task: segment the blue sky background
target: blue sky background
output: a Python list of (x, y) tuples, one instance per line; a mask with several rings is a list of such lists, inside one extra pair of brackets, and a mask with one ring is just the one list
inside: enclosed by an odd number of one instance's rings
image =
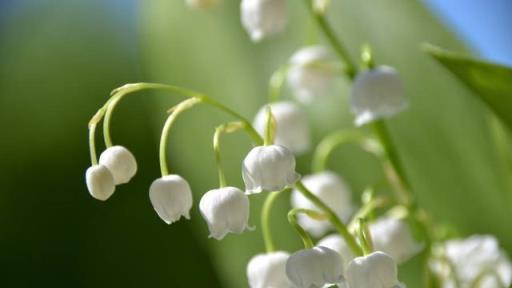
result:
[(478, 53), (484, 58), (507, 65), (512, 66), (512, 0), (426, 0), (425, 1), (432, 9), (436, 13), (448, 24)]

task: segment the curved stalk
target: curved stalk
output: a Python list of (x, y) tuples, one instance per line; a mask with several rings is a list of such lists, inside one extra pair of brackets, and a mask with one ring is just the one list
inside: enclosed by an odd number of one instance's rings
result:
[(296, 187), (302, 194), (305, 197), (314, 204), (326, 214), (327, 218), (333, 225), (343, 238), (352, 251), (356, 256), (362, 256), (363, 252), (361, 248), (357, 243), (354, 237), (350, 233), (345, 225), (338, 217), (331, 208), (330, 208), (314, 194), (306, 188), (302, 182), (298, 181), (295, 185)]
[(187, 110), (191, 108), (195, 105), (201, 102), (201, 99), (197, 98), (190, 98), (178, 104), (166, 121), (163, 128), (160, 140), (159, 153), (159, 158), (160, 166), (162, 177), (168, 175), (169, 175), (169, 170), (167, 160), (166, 150), (168, 143), (170, 129), (177, 118), (182, 112)]
[(310, 249), (310, 248), (314, 247), (313, 241), (310, 235), (300, 225), (297, 218), (298, 214), (305, 214), (309, 217), (319, 220), (324, 220), (326, 217), (322, 214), (313, 210), (301, 208), (294, 208), (288, 212), (288, 220), (290, 224), (294, 227), (301, 238), (306, 249)]
[(275, 201), (280, 194), (284, 192), (284, 191), (279, 192), (270, 192), (266, 198), (262, 208), (261, 215), (261, 221), (262, 233), (266, 251), (268, 253), (275, 251), (275, 246), (271, 234), (271, 220), (270, 222), (271, 209)]
[(218, 174), (219, 182), (219, 187), (222, 188), (227, 185), (225, 174), (222, 167), (221, 155), (220, 142), (220, 136), (224, 133), (232, 133), (238, 130), (243, 128), (244, 124), (241, 122), (230, 122), (221, 125), (216, 128), (213, 139), (213, 148), (215, 155)]
[(210, 97), (201, 93), (177, 86), (157, 83), (135, 83), (131, 84), (127, 84), (115, 89), (111, 93), (112, 97), (108, 101), (106, 105), (106, 111), (104, 117), (105, 117), (103, 125), (105, 143), (107, 147), (113, 146), (110, 133), (110, 124), (112, 115), (118, 103), (127, 95), (139, 91), (152, 89), (169, 91), (183, 96), (189, 98), (199, 98), (202, 102), (207, 104), (230, 115), (244, 123), (244, 128), (248, 134), (252, 137), (253, 141), (258, 145), (262, 145), (263, 141), (262, 137), (258, 133), (252, 126), (249, 121), (238, 113)]

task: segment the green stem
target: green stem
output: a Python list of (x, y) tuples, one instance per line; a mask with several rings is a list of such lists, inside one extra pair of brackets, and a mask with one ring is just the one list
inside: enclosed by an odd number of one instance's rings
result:
[(345, 225), (331, 209), (322, 201), (315, 195), (305, 187), (301, 181), (296, 182), (296, 187), (303, 195), (305, 197), (314, 204), (326, 214), (329, 221), (333, 224), (335, 228), (340, 234), (344, 239), (347, 244), (356, 256), (362, 256), (363, 252), (361, 248), (357, 243), (354, 237), (350, 233)]
[(264, 146), (272, 145), (274, 142), (275, 133), (276, 125), (275, 119), (272, 113), (271, 108), (270, 106), (267, 106), (266, 111), (267, 114), (265, 131), (264, 142)]
[(262, 233), (266, 251), (268, 253), (275, 252), (275, 246), (271, 234), (271, 220), (270, 222), (271, 209), (275, 201), (280, 194), (285, 191), (279, 192), (270, 192), (267, 196), (263, 205), (261, 213), (261, 221)]
[(357, 220), (363, 218), (365, 219), (377, 208), (383, 207), (389, 204), (390, 202), (387, 198), (381, 197), (377, 197), (372, 199), (368, 202), (362, 207), (359, 210), (352, 218), (351, 222), (348, 225), (348, 230), (354, 232), (356, 231), (357, 225)]
[(346, 144), (350, 143), (354, 143), (360, 145), (364, 150), (368, 151), (369, 150), (364, 148), (371, 145), (365, 145), (373, 140), (359, 131), (355, 130), (348, 131), (344, 130), (334, 132), (325, 137), (317, 146), (314, 152), (312, 162), (312, 171), (317, 172), (323, 171), (327, 169), (329, 159), (334, 150), (339, 147)]
[(163, 128), (160, 140), (159, 155), (160, 166), (162, 177), (168, 175), (169, 175), (169, 170), (167, 160), (167, 156), (166, 154), (169, 137), (169, 133), (171, 128), (173, 124), (176, 120), (179, 115), (183, 112), (197, 104), (202, 102), (200, 98), (191, 98), (186, 100), (185, 100), (176, 106), (174, 110), (169, 116), (166, 121)]
[(241, 122), (229, 122), (231, 123), (226, 123), (219, 126), (215, 129), (213, 140), (213, 147), (215, 155), (218, 174), (219, 180), (219, 187), (221, 188), (226, 187), (227, 183), (224, 171), (223, 172), (221, 157), (220, 140), (220, 136), (224, 133), (231, 133), (243, 128), (244, 124)]
[(354, 79), (357, 73), (357, 69), (355, 64), (352, 60), (348, 51), (344, 46), (341, 41), (339, 41), (336, 35), (323, 14), (317, 13), (314, 11), (313, 4), (313, 0), (305, 0), (309, 11), (312, 17), (316, 20), (317, 24), (322, 31), (333, 48), (341, 60), (345, 63), (346, 67), (346, 72), (350, 79)]
[(121, 87), (115, 89), (111, 92), (112, 98), (107, 102), (107, 106), (105, 114), (105, 120), (103, 124), (105, 143), (107, 147), (111, 147), (112, 143), (110, 132), (110, 124), (113, 111), (119, 102), (127, 95), (139, 91), (151, 89), (162, 90), (171, 92), (190, 98), (199, 98), (203, 102), (230, 115), (244, 123), (244, 128), (248, 134), (252, 137), (253, 141), (258, 145), (263, 145), (263, 139), (253, 127), (250, 122), (238, 113), (210, 97), (201, 93), (180, 87), (171, 85), (156, 83), (134, 83), (132, 84), (127, 84)]
[(357, 233), (359, 237), (361, 245), (364, 255), (368, 255), (374, 251), (373, 247), (373, 243), (366, 220), (363, 218), (359, 218), (358, 221), (358, 229)]
[[(415, 206), (413, 194), (412, 196), (411, 191), (411, 187), (404, 170), (401, 164), (398, 154), (393, 143), (386, 125), (383, 120), (373, 121), (372, 126), (373, 130), (376, 137), (380, 142), (382, 146), (389, 161), (389, 165), (386, 165), (389, 167), (388, 172), (394, 172), (398, 181), (398, 185), (397, 189), (393, 189), (398, 193), (400, 193), (397, 200), (404, 205), (409, 208), (413, 208)], [(392, 174), (390, 178), (393, 178)]]
[(301, 208), (294, 208), (288, 212), (288, 220), (290, 224), (294, 227), (301, 238), (303, 242), (306, 249), (309, 249), (314, 247), (314, 245), (313, 241), (311, 237), (300, 225), (297, 218), (298, 214), (305, 214), (315, 219), (317, 218), (314, 216), (319, 216), (319, 218), (323, 218), (323, 215), (315, 211), (307, 209)]
[(95, 140), (95, 136), (96, 124), (90, 124), (89, 127), (89, 145), (90, 153), (91, 163), (93, 166), (98, 164), (97, 154), (96, 153)]
[(281, 94), (281, 90), (287, 75), (289, 67), (289, 65), (284, 65), (280, 67), (279, 67), (272, 75), (269, 82), (268, 99), (270, 103), (279, 101)]

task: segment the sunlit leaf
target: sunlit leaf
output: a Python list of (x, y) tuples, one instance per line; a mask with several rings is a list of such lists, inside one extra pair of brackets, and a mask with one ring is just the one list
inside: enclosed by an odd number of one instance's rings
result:
[(511, 130), (512, 128), (512, 68), (476, 59), (457, 53), (448, 51), (432, 45), (425, 45), (424, 50), (438, 61), (449, 70), (471, 89)]

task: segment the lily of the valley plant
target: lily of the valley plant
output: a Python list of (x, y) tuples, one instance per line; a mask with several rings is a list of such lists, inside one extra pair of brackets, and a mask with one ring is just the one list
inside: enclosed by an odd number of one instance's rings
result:
[[(161, 134), (159, 156), (161, 175), (148, 187), (148, 199), (160, 219), (168, 224), (190, 218), (190, 211), (196, 203), (209, 231), (209, 237), (220, 241), (229, 234), (239, 234), (254, 229), (249, 218), (251, 197), (264, 192), (267, 198), (261, 213), (261, 228), (266, 250), (249, 260), (246, 268), (248, 285), (253, 288), (314, 287), (383, 288), (405, 287), (398, 277), (399, 266), (413, 258), (419, 259), (425, 287), (486, 288), (509, 287), (512, 281), (512, 264), (492, 235), (482, 235), (446, 240), (440, 237), (428, 214), (418, 203), (397, 150), (387, 129), (387, 119), (400, 116), (408, 104), (399, 70), (388, 65), (375, 64), (370, 47), (363, 47), (360, 59), (352, 59), (324, 16), (329, 10), (329, 0), (306, 0), (306, 7), (326, 38), (327, 45), (319, 44), (301, 47), (278, 69), (269, 82), (270, 102), (264, 105), (251, 121), (209, 96), (177, 86), (153, 83), (128, 84), (112, 91), (111, 96), (89, 121), (89, 132), (91, 165), (85, 173), (88, 192), (96, 199), (104, 201), (112, 197), (118, 185), (128, 184), (138, 169), (136, 159), (126, 147), (113, 144), (110, 134), (110, 121), (117, 105), (126, 95), (143, 90), (161, 90), (186, 97), (183, 101), (170, 109)], [(217, 164), (219, 184), (203, 194), (198, 204), (193, 198), (192, 187), (178, 172), (169, 170), (167, 148), (171, 129), (179, 116), (198, 105), (208, 105), (232, 116), (232, 122), (220, 123), (213, 133), (213, 150)], [(381, 162), (394, 197), (385, 196), (369, 182), (361, 201), (356, 200), (349, 185), (338, 172), (328, 169), (328, 161), (334, 149), (348, 143), (355, 144)], [(332, 132), (314, 148), (304, 106), (330, 94), (336, 94), (334, 82), (337, 78), (352, 82), (349, 98), (356, 128)], [(277, 36), (287, 28), (287, 4), (296, 2), (282, 0), (242, 0), (240, 6), (241, 24), (252, 41), (257, 42)], [(244, 132), (254, 141), (240, 165), (245, 188), (228, 185), (221, 162), (221, 138), (225, 133)], [(291, 209), (288, 214), (288, 220), (304, 244), (304, 248), (294, 252), (274, 245), (269, 214), (275, 198), (290, 197)], [(312, 171), (299, 173), (296, 169), (296, 155), (312, 152)], [(101, 122), (106, 148), (97, 159), (95, 133)], [(192, 8), (209, 8), (222, 2), (210, 0), (187, 0), (186, 4)], [(296, 99), (282, 100), (280, 93), (285, 82)], [(228, 1), (222, 1), (226, 5), (233, 5)]]

